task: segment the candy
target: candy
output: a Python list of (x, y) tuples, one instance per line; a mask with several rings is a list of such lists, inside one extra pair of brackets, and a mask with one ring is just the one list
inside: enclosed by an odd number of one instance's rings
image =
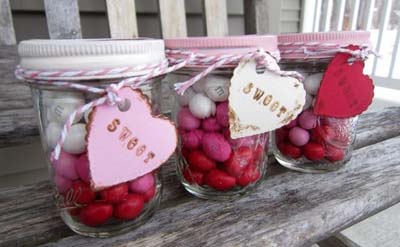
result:
[(312, 95), (307, 93), (306, 95), (305, 102), (304, 107), (303, 105), (303, 110), (305, 110), (309, 108), (313, 105), (314, 97)]
[(239, 177), (244, 172), (245, 168), (253, 162), (253, 153), (251, 148), (244, 146), (243, 147), (239, 147), (237, 150), (233, 151), (229, 159), (225, 162), (224, 163), (224, 167), (228, 174), (235, 177)]
[(279, 129), (275, 131), (275, 136), (276, 142), (277, 144), (290, 141), (289, 138), (289, 132), (290, 130), (283, 128)]
[(191, 88), (187, 88), (189, 89), (186, 89), (183, 95), (181, 95), (177, 94), (177, 98), (180, 105), (183, 106), (187, 106), (189, 102), (194, 96), (197, 93)]
[(81, 180), (87, 183), (90, 183), (90, 176), (89, 167), (89, 163), (88, 159), (87, 154), (82, 154), (76, 162), (75, 165), (75, 169), (77, 172)]
[(192, 130), (200, 127), (201, 121), (201, 120), (192, 115), (188, 108), (185, 107), (180, 109), (178, 116), (178, 124), (180, 128), (187, 130)]
[(237, 184), (242, 187), (246, 186), (259, 180), (261, 175), (261, 174), (257, 166), (255, 165), (250, 165), (246, 167), (243, 173), (236, 181)]
[(222, 162), (226, 161), (230, 156), (231, 152), (231, 147), (228, 141), (226, 141), (222, 134), (216, 133), (207, 133), (203, 136), (202, 143), (202, 147), (205, 154), (209, 157), (217, 161)]
[(79, 217), (81, 222), (86, 225), (91, 226), (96, 226), (100, 225), (104, 223), (109, 219), (110, 219), (113, 214), (113, 206), (110, 204), (102, 202), (94, 202), (86, 207), (82, 208)]
[(202, 126), (203, 130), (210, 132), (218, 131), (222, 128), (221, 127), (218, 123), (216, 118), (214, 117), (209, 117), (211, 118), (207, 118), (202, 121)]
[(128, 186), (126, 183), (122, 183), (122, 184), (117, 185), (101, 191), (100, 194), (101, 198), (106, 202), (113, 203), (118, 203), (124, 201), (125, 199), (128, 195)]
[(215, 162), (211, 159), (206, 156), (203, 152), (199, 150), (195, 150), (190, 153), (187, 160), (191, 169), (197, 171), (202, 172), (206, 172), (210, 170), (215, 168), (216, 166)]
[(216, 106), (215, 103), (203, 94), (199, 93), (200, 94), (197, 94), (190, 100), (189, 105), (190, 112), (196, 117), (202, 119), (207, 118), (213, 115), (215, 115), (216, 110)]
[(62, 146), (65, 151), (74, 154), (78, 154), (83, 153), (86, 149), (86, 140), (85, 140), (87, 132), (86, 131), (86, 125), (84, 124), (74, 124), (76, 125), (72, 125)]
[(258, 135), (245, 137), (241, 138), (233, 139), (230, 137), (230, 132), (229, 128), (227, 128), (223, 130), (223, 134), (226, 140), (234, 147), (247, 146), (251, 146), (254, 144), (255, 140)]
[(154, 175), (151, 173), (149, 173), (145, 175), (135, 179), (136, 180), (131, 181), (129, 187), (132, 192), (137, 193), (146, 193), (150, 188), (154, 186), (155, 182)]
[(141, 194), (144, 200), (144, 202), (147, 202), (153, 199), (156, 193), (156, 186), (152, 186), (149, 190), (142, 194)]
[(296, 146), (301, 146), (306, 145), (310, 138), (310, 136), (307, 130), (305, 130), (299, 127), (293, 127), (289, 132), (289, 138), (291, 143)]
[(55, 172), (59, 175), (71, 180), (74, 180), (79, 178), (78, 174), (75, 168), (75, 164), (78, 160), (77, 156), (68, 153), (62, 150), (61, 151), (58, 160), (54, 160), (53, 165)]
[(215, 169), (212, 170), (206, 174), (205, 179), (205, 183), (211, 187), (217, 190), (223, 191), (231, 189), (236, 185), (236, 179), (225, 172), (221, 170)]
[(186, 181), (191, 184), (195, 183), (196, 184), (200, 185), (204, 184), (204, 175), (203, 173), (192, 170), (188, 169), (190, 168), (185, 168), (184, 172), (183, 170), (183, 175)]
[(298, 124), (298, 119), (296, 119), (298, 118), (294, 119), (290, 122), (288, 122), (290, 123), (286, 125), (283, 127), (289, 129), (297, 126)]
[(286, 156), (291, 158), (296, 159), (300, 158), (302, 156), (302, 152), (300, 148), (293, 145), (289, 143), (282, 143), (278, 145), (278, 147), (281, 153)]
[(216, 102), (220, 102), (228, 100), (229, 92), (230, 79), (225, 77), (219, 76), (207, 76), (206, 81), (204, 85), (204, 90), (208, 97), (212, 100)]
[(114, 211), (114, 216), (119, 219), (126, 220), (130, 220), (135, 218), (140, 215), (144, 207), (144, 200), (142, 196), (137, 194), (129, 194), (126, 199), (126, 200), (122, 202), (115, 206)]
[(205, 132), (199, 129), (195, 129), (191, 131), (183, 134), (181, 136), (183, 147), (190, 150), (196, 149), (200, 146), (202, 137), (203, 137), (204, 133)]
[(71, 188), (68, 192), (73, 201), (72, 202), (80, 204), (87, 204), (91, 202), (96, 198), (96, 194), (95, 192), (91, 190), (90, 186), (86, 184), (81, 181), (77, 180), (72, 183), (72, 187)]
[(46, 136), (47, 144), (50, 149), (53, 149), (56, 145), (59, 138), (61, 134), (62, 128), (59, 124), (54, 122), (50, 122), (47, 127), (46, 130)]
[(304, 83), (304, 87), (307, 93), (315, 96), (316, 95), (317, 95), (319, 87), (320, 87), (320, 83), (322, 79), (323, 75), (323, 73), (315, 73), (317, 74), (313, 74), (305, 78)]
[(198, 81), (194, 84), (193, 85), (192, 87), (196, 93), (204, 93), (205, 91), (205, 83), (207, 79), (206, 77), (204, 78), (203, 78)]
[(70, 189), (72, 185), (72, 181), (61, 176), (56, 174), (53, 180), (60, 194), (64, 194), (66, 192)]
[(316, 127), (317, 123), (317, 116), (311, 111), (305, 111), (299, 116), (298, 121), (300, 126), (304, 129), (312, 129)]
[(307, 159), (312, 161), (316, 161), (320, 160), (324, 158), (325, 152), (323, 146), (320, 144), (311, 142), (304, 146), (304, 155)]
[(223, 127), (229, 127), (229, 117), (228, 102), (223, 102), (219, 104), (218, 105), (216, 109), (216, 117), (218, 124), (222, 126)]
[[(61, 125), (65, 124), (65, 123), (73, 111), (75, 111), (78, 107), (83, 106), (85, 102), (83, 96), (81, 95), (79, 96), (72, 96), (61, 98), (56, 98), (49, 101), (48, 100), (50, 114), (47, 116), (51, 119), (48, 120), (50, 120), (54, 119), (56, 121)], [(77, 114), (74, 120), (74, 123), (79, 122), (82, 117), (82, 114)]]
[(326, 159), (327, 159), (332, 162), (335, 162), (343, 160), (345, 157), (345, 153), (343, 149), (337, 148), (330, 145), (327, 145), (326, 147), (326, 151), (325, 155)]
[(87, 110), (84, 114), (84, 119), (87, 124), (89, 122), (89, 118), (92, 112), (92, 109)]

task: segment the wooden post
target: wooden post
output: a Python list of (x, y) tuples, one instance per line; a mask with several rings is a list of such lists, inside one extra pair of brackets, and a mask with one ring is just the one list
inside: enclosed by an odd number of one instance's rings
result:
[(224, 36), (228, 35), (228, 24), (227, 11), (226, 0), (203, 0), (203, 14), (205, 27), (205, 31), (207, 36)]
[(135, 0), (106, 0), (109, 25), (111, 38), (122, 39), (126, 39), (133, 38), (138, 36), (137, 22), (135, 4)]
[(244, 2), (245, 30), (246, 34), (261, 34), (272, 33), (276, 34), (280, 32), (280, 26), (281, 8), (283, 0), (246, 0)]
[(158, 0), (159, 6), (159, 13), (163, 38), (186, 37), (187, 35), (186, 18), (184, 0)]
[(12, 45), (16, 44), (16, 41), (14, 28), (12, 20), (11, 10), (10, 7), (9, 0), (0, 0), (0, 45)]

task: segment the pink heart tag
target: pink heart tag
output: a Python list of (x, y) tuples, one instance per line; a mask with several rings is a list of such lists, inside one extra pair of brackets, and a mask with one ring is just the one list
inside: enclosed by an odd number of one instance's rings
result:
[(155, 170), (171, 156), (175, 149), (177, 144), (177, 133), (174, 124), (166, 118), (161, 116), (152, 116), (151, 111), (151, 107), (148, 98), (137, 89), (133, 89), (126, 87), (118, 91), (119, 97), (130, 101), (130, 108), (126, 111), (121, 111), (117, 106), (110, 106), (106, 104), (96, 107), (91, 114), (91, 119), (88, 124), (88, 150), (89, 166), (92, 180), (91, 181), (92, 187), (97, 190), (131, 180)]

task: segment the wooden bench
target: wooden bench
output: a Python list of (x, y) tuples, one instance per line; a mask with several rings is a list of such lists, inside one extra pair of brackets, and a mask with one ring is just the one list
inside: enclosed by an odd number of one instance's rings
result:
[[(342, 246), (346, 240), (339, 238), (328, 238), (342, 229), (400, 201), (400, 170), (399, 161), (400, 155), (397, 151), (400, 146), (400, 108), (389, 108), (381, 112), (364, 114), (360, 119), (353, 158), (345, 168), (336, 172), (321, 175), (303, 174), (284, 169), (270, 158), (267, 179), (250, 195), (234, 201), (216, 202), (197, 199), (184, 191), (176, 177), (173, 159), (163, 168), (163, 178), (165, 185), (161, 207), (150, 221), (133, 232), (107, 239), (94, 239), (81, 237), (69, 230), (59, 217), (53, 202), (50, 184), (46, 182), (0, 190), (0, 246), (30, 246), (34, 245), (89, 246), (131, 245), (140, 246), (237, 246), (241, 245), (256, 246), (305, 246), (320, 241), (319, 246)], [(16, 53), (16, 43), (9, 0), (0, 0), (0, 147), (26, 144), (38, 139), (37, 122), (33, 111), (29, 88), (17, 82), (12, 73), (18, 61)], [(81, 38), (81, 33), (77, 0), (44, 0), (50, 38)], [(134, 0), (106, 0), (111, 38), (132, 38), (137, 36), (137, 31)], [(184, 0), (158, 0), (163, 38), (186, 36), (186, 28)], [(274, 0), (245, 0), (246, 29), (248, 33), (267, 33), (270, 29)], [(206, 34), (215, 36), (227, 34), (226, 0), (203, 0)]]

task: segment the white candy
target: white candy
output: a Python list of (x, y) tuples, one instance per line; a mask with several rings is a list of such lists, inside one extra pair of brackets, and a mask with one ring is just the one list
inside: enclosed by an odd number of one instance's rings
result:
[(195, 92), (192, 88), (188, 88), (183, 95), (179, 95), (178, 93), (177, 97), (178, 101), (181, 106), (185, 106), (188, 105), (189, 101), (193, 98), (196, 93)]
[[(66, 121), (72, 112), (85, 103), (83, 98), (74, 98), (70, 97), (72, 98), (59, 98), (48, 101), (49, 105), (48, 111), (49, 109), (50, 113), (48, 115), (48, 121), (53, 120), (57, 121), (60, 125), (64, 125)], [(82, 117), (82, 114), (76, 116), (74, 123), (75, 123), (79, 122)]]
[(320, 83), (322, 79), (323, 75), (323, 73), (315, 73), (317, 74), (313, 74), (305, 78), (304, 83), (304, 87), (307, 93), (312, 95), (316, 95), (320, 86)]
[(67, 152), (73, 154), (79, 154), (84, 152), (86, 148), (86, 143), (85, 139), (86, 135), (86, 125), (84, 124), (74, 124), (76, 125), (72, 125), (70, 130), (63, 144), (62, 148)]
[(311, 107), (313, 103), (314, 97), (311, 95), (307, 93), (306, 95), (305, 102), (304, 107), (303, 105), (303, 110), (305, 110)]
[(216, 110), (216, 106), (215, 103), (203, 94), (197, 94), (190, 100), (189, 105), (189, 109), (194, 116), (198, 118), (203, 119), (211, 116), (215, 114)]
[(205, 92), (209, 98), (216, 102), (222, 102), (227, 100), (229, 95), (229, 91), (230, 79), (225, 77), (217, 76), (208, 76), (204, 86), (205, 88)]
[(47, 127), (46, 132), (45, 130), (46, 136), (47, 144), (50, 149), (53, 149), (55, 146), (60, 136), (62, 128), (61, 127), (58, 123), (52, 122), (50, 122)]

